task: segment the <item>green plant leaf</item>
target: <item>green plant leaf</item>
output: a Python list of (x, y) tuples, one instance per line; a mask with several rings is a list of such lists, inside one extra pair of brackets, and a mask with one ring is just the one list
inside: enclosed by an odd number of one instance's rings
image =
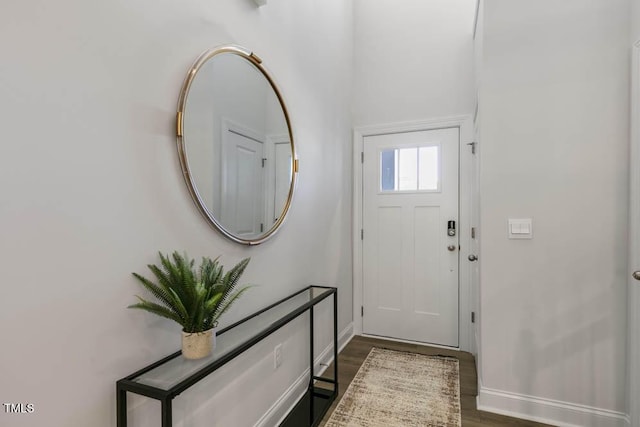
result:
[(209, 300), (205, 301), (205, 310), (210, 313), (213, 314), (215, 309), (218, 305), (222, 298), (222, 293), (217, 293), (219, 294), (216, 294), (211, 298)]
[(230, 296), (224, 301), (219, 305), (219, 311), (215, 314), (214, 322), (217, 322), (220, 317), (227, 311), (228, 311), (235, 301), (247, 290), (252, 286), (247, 286), (242, 288)]
[(164, 288), (155, 284), (146, 278), (136, 273), (132, 273), (134, 277), (135, 277), (141, 282), (144, 287), (158, 299), (166, 306), (172, 309), (176, 308), (175, 307), (175, 302), (173, 296)]
[(176, 292), (172, 289), (168, 290), (173, 294), (175, 302), (175, 311), (182, 321), (178, 322), (184, 327), (190, 320), (190, 316), (188, 308), (184, 304), (180, 299)]
[(223, 293), (223, 304), (227, 300), (229, 296), (233, 291), (239, 279), (243, 273), (251, 258), (246, 258), (241, 261), (228, 272), (223, 278), (222, 283), (225, 287)]
[(176, 322), (180, 324), (180, 318), (176, 314), (166, 307), (162, 306), (158, 304), (147, 301), (140, 297), (136, 296), (140, 301), (139, 303), (128, 306), (130, 308), (141, 309), (157, 315), (163, 317), (167, 318)]

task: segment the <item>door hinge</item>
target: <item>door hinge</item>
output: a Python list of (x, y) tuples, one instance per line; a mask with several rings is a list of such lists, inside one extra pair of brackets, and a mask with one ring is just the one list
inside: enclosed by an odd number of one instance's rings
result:
[(476, 154), (476, 148), (477, 142), (470, 142), (472, 143), (468, 143), (466, 144), (471, 146), (471, 150), (472, 154)]
[(267, 159), (266, 158), (262, 158), (262, 168), (266, 167), (265, 166), (265, 163)]
[(361, 317), (365, 316), (364, 315), (364, 308), (365, 307), (361, 306)]
[(471, 323), (475, 323), (475, 312), (471, 312)]
[(364, 231), (365, 230), (361, 229), (361, 240), (363, 240), (364, 236)]
[(364, 163), (364, 152), (361, 152), (361, 163)]
[(476, 231), (475, 227), (472, 227), (471, 230), (471, 238), (474, 239), (475, 239), (476, 235)]

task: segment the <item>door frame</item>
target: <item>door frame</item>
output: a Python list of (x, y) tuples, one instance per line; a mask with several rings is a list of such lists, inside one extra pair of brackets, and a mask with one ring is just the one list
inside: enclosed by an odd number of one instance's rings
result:
[(392, 123), (379, 125), (356, 127), (353, 132), (353, 287), (353, 316), (354, 334), (363, 336), (363, 325), (361, 311), (363, 304), (363, 241), (361, 237), (361, 231), (363, 227), (363, 170), (362, 155), (364, 147), (364, 138), (369, 136), (416, 131), (425, 131), (446, 128), (459, 128), (459, 240), (461, 248), (459, 252), (459, 271), (458, 338), (458, 349), (468, 351), (471, 347), (471, 342), (470, 268), (467, 261), (470, 245), (470, 224), (471, 202), (470, 174), (471, 148), (468, 144), (473, 143), (473, 121), (471, 116), (466, 115), (407, 122)]
[[(274, 219), (271, 217), (277, 213), (275, 204), (276, 184), (277, 173), (276, 166), (276, 147), (279, 145), (286, 144), (289, 148), (291, 143), (288, 134), (275, 134), (271, 135), (267, 135), (265, 139), (265, 158), (267, 158), (265, 173), (265, 197), (269, 200), (265, 200), (265, 225), (272, 226), (276, 222), (270, 222)], [(294, 165), (292, 161), (290, 165)]]
[(640, 121), (636, 118), (640, 111), (640, 40), (634, 43), (632, 51), (631, 84), (631, 110), (630, 173), (629, 251), (627, 284), (628, 288), (628, 322), (627, 335), (628, 339), (627, 362), (627, 406), (629, 413), (630, 425), (635, 426), (640, 425), (640, 408), (632, 403), (640, 400), (640, 332), (640, 283), (631, 276), (632, 272), (640, 268), (637, 263), (640, 256), (640, 226), (637, 222), (640, 217), (640, 199), (638, 195), (640, 190)]

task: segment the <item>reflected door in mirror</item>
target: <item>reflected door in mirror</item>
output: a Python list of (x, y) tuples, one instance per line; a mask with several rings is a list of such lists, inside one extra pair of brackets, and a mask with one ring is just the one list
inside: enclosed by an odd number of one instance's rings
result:
[(234, 131), (230, 130), (226, 133), (223, 148), (223, 174), (222, 179), (223, 189), (221, 194), (223, 199), (221, 221), (230, 232), (242, 238), (251, 239), (260, 235), (264, 229), (264, 171), (263, 142)]

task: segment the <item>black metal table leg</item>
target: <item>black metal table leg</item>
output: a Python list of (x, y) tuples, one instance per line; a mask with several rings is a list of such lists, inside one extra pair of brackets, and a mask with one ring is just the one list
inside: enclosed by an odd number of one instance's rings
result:
[(127, 391), (123, 389), (119, 383), (116, 384), (117, 392), (116, 396), (117, 402), (117, 427), (127, 427)]
[(309, 390), (309, 426), (314, 426), (314, 308), (312, 305), (310, 308), (310, 369)]
[(172, 427), (172, 403), (171, 398), (166, 398), (161, 401), (162, 418), (161, 427)]
[(333, 294), (333, 311), (334, 317), (333, 321), (334, 331), (333, 330), (334, 336), (334, 380), (335, 382), (334, 387), (334, 391), (337, 398), (338, 392), (338, 334), (337, 315), (338, 307), (337, 296), (337, 292)]

